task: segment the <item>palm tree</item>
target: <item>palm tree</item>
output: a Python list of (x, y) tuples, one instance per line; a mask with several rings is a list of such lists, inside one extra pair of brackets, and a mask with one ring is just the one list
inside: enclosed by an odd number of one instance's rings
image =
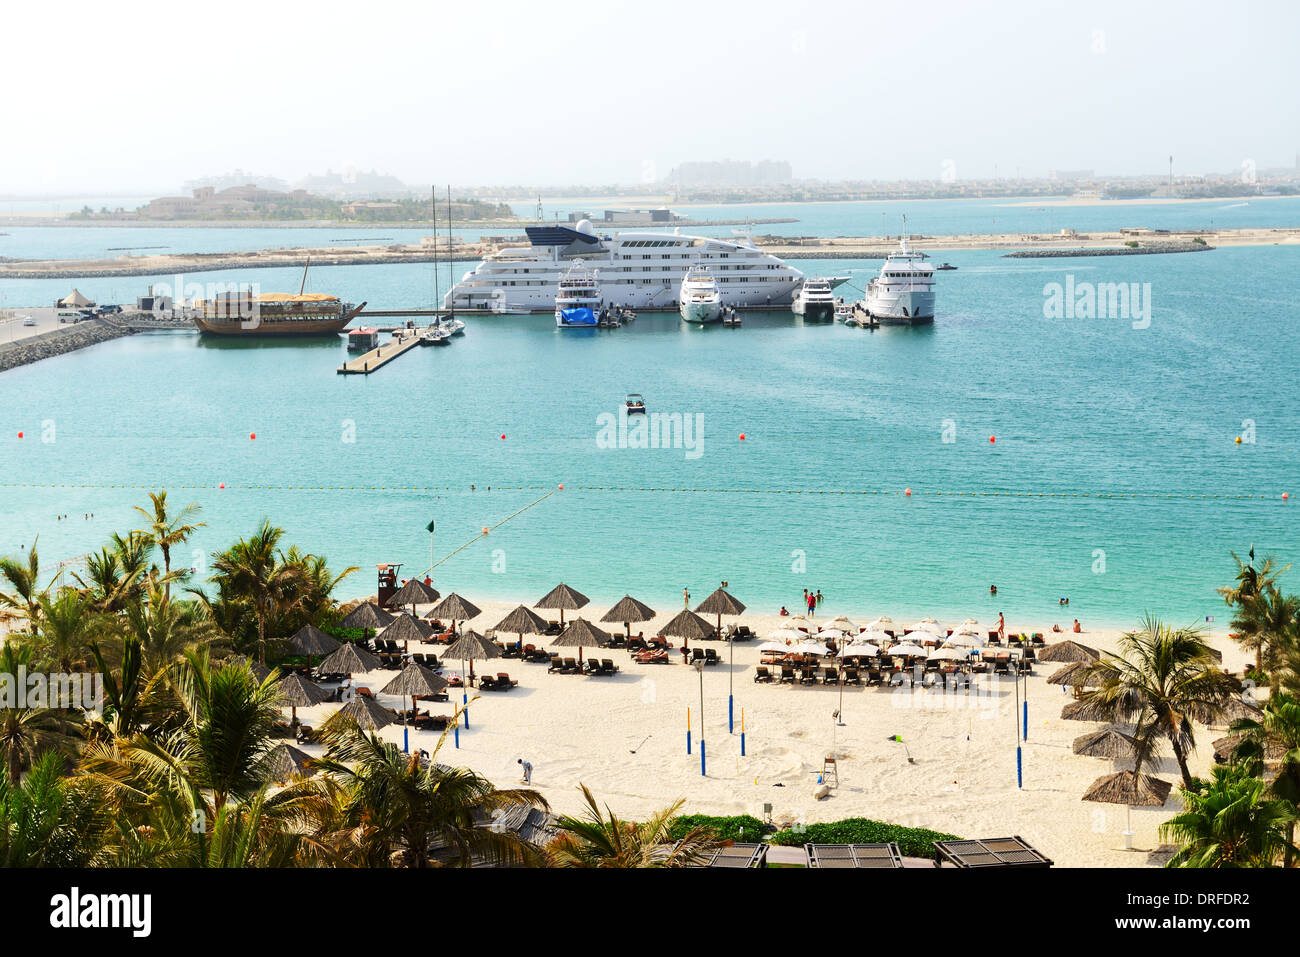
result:
[(253, 608), (257, 625), (257, 644), (264, 664), (266, 657), (266, 624), (273, 615), (282, 613), (297, 600), (303, 578), (302, 567), (284, 561), (276, 549), (284, 531), (265, 520), (256, 534), (249, 539), (242, 539), (225, 552), (214, 555), (212, 582), (226, 595), (244, 597)]
[(10, 693), (0, 698), (0, 752), (4, 759), (10, 784), (18, 784), (24, 769), (32, 766), (46, 752), (53, 751), (64, 755), (74, 753), (79, 740), (75, 732), (81, 717), (57, 708), (21, 706), (15, 693), (19, 668), (26, 669), (31, 663), (33, 649), (29, 646), (19, 648), (14, 642), (7, 642), (0, 651), (0, 680), (8, 683)]
[(1187, 754), (1195, 748), (1192, 719), (1206, 722), (1221, 715), (1226, 700), (1235, 692), (1236, 682), (1215, 666), (1209, 648), (1196, 628), (1173, 628), (1148, 615), (1139, 630), (1121, 636), (1119, 655), (1105, 654), (1087, 670), (1087, 684), (1095, 688), (1080, 695), (1120, 720), (1134, 722), (1139, 764), (1153, 754), (1163, 738), (1171, 745), (1186, 788), (1191, 788), (1193, 780), (1187, 765)]
[(96, 625), (88, 599), (74, 588), (63, 588), (52, 598), (46, 593), (37, 599), (44, 628), (36, 643), (39, 656), (51, 665), (53, 670), (66, 673), (80, 670), (89, 657), (87, 642)]
[[(135, 507), (148, 521), (148, 526), (144, 531), (163, 556), (164, 573), (171, 574), (171, 549), (175, 546), (184, 544), (195, 531), (207, 523), (188, 521), (201, 510), (198, 504), (192, 503), (182, 508), (178, 513), (168, 515), (165, 491), (149, 493), (152, 509)], [(170, 581), (164, 589), (170, 598)]]
[(1238, 567), (1234, 585), (1223, 586), (1216, 589), (1224, 598), (1226, 605), (1237, 605), (1244, 599), (1258, 594), (1274, 584), (1278, 577), (1290, 568), (1290, 564), (1278, 568), (1272, 556), (1266, 556), (1259, 569), (1254, 568), (1253, 561), (1249, 564), (1242, 562), (1235, 552), (1230, 552)]
[[(1300, 613), (1300, 597), (1283, 595), (1274, 585), (1270, 584), (1257, 593), (1242, 598), (1238, 605), (1238, 612), (1230, 624), (1236, 634), (1236, 641), (1255, 652), (1255, 670), (1272, 672), (1278, 664), (1283, 650), (1295, 641)], [(1274, 689), (1278, 685), (1274, 677)]]
[(160, 671), (178, 659), (184, 651), (208, 640), (214, 628), (206, 622), (191, 624), (187, 622), (187, 610), (176, 602), (171, 601), (167, 591), (152, 590), (147, 601), (134, 603), (125, 610), (125, 622), (131, 633), (139, 639), (145, 668), (148, 673)]
[[(1262, 704), (1260, 719), (1238, 719), (1230, 729), (1241, 736), (1232, 756), (1234, 761), (1243, 765), (1250, 773), (1262, 776), (1265, 769), (1265, 756), (1281, 752), (1278, 770), (1268, 788), (1268, 794), (1273, 798), (1286, 802), (1293, 811), (1300, 809), (1300, 699), (1287, 694), (1277, 694)], [(1295, 850), (1295, 817), (1287, 823), (1285, 867), (1295, 867), (1300, 861)]]
[(690, 866), (702, 860), (707, 853), (720, 845), (717, 835), (705, 828), (693, 828), (678, 841), (673, 843), (670, 833), (672, 820), (685, 802), (680, 800), (673, 805), (654, 814), (645, 822), (640, 824), (621, 820), (608, 807), (602, 812), (590, 790), (581, 785), (588, 813), (583, 818), (561, 817), (557, 823), (561, 835), (546, 848), (551, 866), (577, 868), (649, 868)]
[(1284, 851), (1293, 851), (1286, 836), (1288, 825), (1295, 820), (1295, 811), (1283, 801), (1266, 799), (1264, 782), (1239, 765), (1215, 766), (1211, 782), (1197, 782), (1198, 787), (1185, 787), (1182, 792), (1184, 811), (1165, 822), (1160, 829), (1162, 838), (1172, 838), (1182, 844), (1166, 866), (1202, 868), (1272, 867)]
[(526, 806), (546, 808), (546, 802), (537, 792), (527, 789), (497, 790), (490, 781), (467, 769), (439, 765), (436, 759), (447, 734), (440, 739), (428, 764), (373, 735), (365, 735), (346, 717), (327, 730), (328, 754), (314, 766), (327, 773), (319, 784), (314, 819), (322, 841), (338, 862), (364, 866), (405, 866), (419, 869), (435, 865), (430, 848), (438, 845), (440, 862), (465, 868), (481, 858), (498, 865), (516, 866), (540, 863), (540, 852), (511, 831), (480, 826), (481, 822), (509, 810)]
[(47, 867), (80, 868), (96, 864), (111, 826), (111, 819), (107, 806), (85, 791), (75, 787), (63, 777), (64, 758), (51, 752), (38, 759), (20, 785), (0, 775), (0, 867)]
[(7, 581), (12, 592), (0, 592), (0, 606), (14, 609), (26, 619), (29, 632), (34, 633), (39, 629), (40, 615), (39, 599), (49, 589), (39, 587), (39, 558), (35, 540), (24, 559), (0, 558), (0, 577)]

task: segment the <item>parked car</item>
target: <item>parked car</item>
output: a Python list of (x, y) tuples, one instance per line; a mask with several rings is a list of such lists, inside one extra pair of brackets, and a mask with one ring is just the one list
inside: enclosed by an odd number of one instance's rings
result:
[(22, 325), (26, 327), (32, 327), (37, 325), (36, 320), (32, 316), (29, 315), (22, 317)]

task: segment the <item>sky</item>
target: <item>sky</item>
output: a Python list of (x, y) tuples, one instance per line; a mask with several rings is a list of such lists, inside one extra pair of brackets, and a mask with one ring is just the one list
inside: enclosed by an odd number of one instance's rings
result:
[(241, 169), (287, 179), (349, 167), (391, 173), (411, 184), (633, 184), (661, 179), (680, 161), (788, 159), (797, 178), (879, 180), (1042, 176), (1052, 169), (1091, 169), (1113, 175), (1164, 172), (1172, 153), (1176, 172), (1197, 173), (1293, 165), (1300, 150), (1300, 2), (1264, 2), (892, 2), (676, 0), (452, 3), (222, 1), (207, 3), (122, 2), (11, 4), (6, 8), (5, 93), (0, 119), (0, 194), (175, 192), (186, 179)]

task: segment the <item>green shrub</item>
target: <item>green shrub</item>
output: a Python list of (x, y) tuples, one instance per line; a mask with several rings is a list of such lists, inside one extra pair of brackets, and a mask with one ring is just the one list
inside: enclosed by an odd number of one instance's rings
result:
[(374, 635), (374, 630), (367, 628), (349, 628), (338, 625), (328, 625), (321, 628), (321, 630), (342, 642), (351, 643), (363, 642)]
[(1198, 244), (1203, 246), (1207, 244), (1205, 239), (1201, 237), (1195, 237), (1191, 240), (1194, 244)]
[(794, 829), (779, 831), (771, 836), (769, 843), (786, 846), (801, 846), (806, 843), (821, 844), (860, 844), (895, 842), (904, 856), (933, 859), (934, 855), (933, 841), (960, 840), (956, 835), (937, 832), (926, 829), (900, 826), (863, 818), (849, 818), (841, 821), (803, 825), (797, 833)]
[(670, 835), (673, 840), (680, 840), (691, 828), (700, 827), (714, 831), (721, 839), (741, 843), (759, 841), (769, 827), (760, 820), (750, 815), (726, 816), (692, 815), (675, 817), (670, 824)]
[(1130, 248), (1139, 248), (1139, 242), (1131, 240), (1125, 242), (1125, 245)]

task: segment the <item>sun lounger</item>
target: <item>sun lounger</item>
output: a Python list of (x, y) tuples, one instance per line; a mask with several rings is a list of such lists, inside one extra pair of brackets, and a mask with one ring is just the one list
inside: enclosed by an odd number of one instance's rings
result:
[(552, 657), (550, 660), (550, 665), (548, 669), (548, 673), (563, 673), (565, 667), (563, 660), (559, 657)]
[(507, 691), (518, 685), (518, 681), (511, 679), (507, 673), (497, 673), (495, 682), (497, 690)]
[(651, 650), (647, 649), (637, 653), (634, 658), (640, 663), (645, 664), (653, 664), (668, 663), (670, 659), (667, 651), (661, 649), (655, 650)]
[(496, 683), (495, 678), (491, 675), (483, 675), (478, 678), (478, 685), (480, 690), (496, 690)]
[(890, 672), (888, 684), (890, 688), (902, 687), (905, 680), (905, 675), (900, 671)]
[(692, 649), (691, 663), (702, 662), (706, 658), (703, 650), (699, 648)]
[(577, 674), (582, 671), (575, 658), (566, 657), (563, 660), (564, 673)]
[(823, 680), (822, 678), (824, 684), (837, 684), (839, 681), (839, 675), (837, 669), (832, 667), (828, 667), (824, 669)]
[(601, 663), (602, 671), (607, 674), (613, 674), (618, 672), (619, 670), (618, 666), (610, 659), (603, 659)]
[(844, 668), (844, 684), (861, 685), (861, 680), (859, 670), (855, 668)]
[(808, 667), (804, 667), (801, 671), (799, 682), (802, 684), (815, 684), (817, 680), (815, 669)]
[(705, 663), (711, 665), (719, 663), (721, 659), (715, 650), (711, 648), (705, 650), (704, 659)]
[(758, 666), (756, 670), (753, 680), (758, 683), (769, 683), (773, 680), (772, 675), (767, 667)]
[(793, 667), (789, 666), (782, 666), (781, 669), (780, 683), (790, 683), (792, 684), (796, 682), (796, 678)]

